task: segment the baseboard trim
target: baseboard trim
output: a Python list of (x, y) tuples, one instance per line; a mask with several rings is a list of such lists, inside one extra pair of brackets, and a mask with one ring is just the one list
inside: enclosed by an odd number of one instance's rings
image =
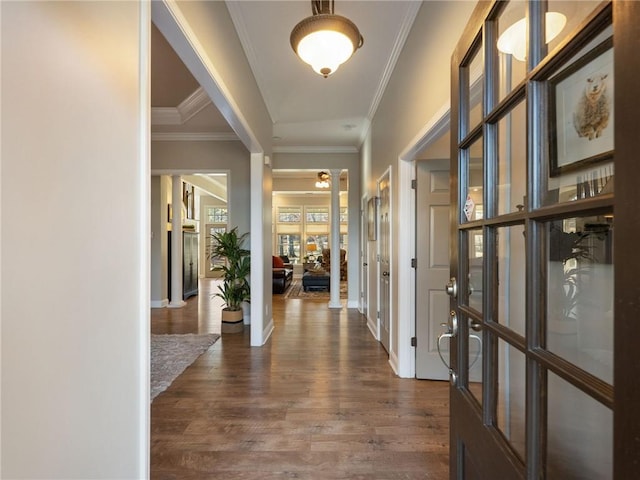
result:
[(271, 318), (263, 331), (263, 340), (262, 345), (266, 344), (274, 330), (274, 325), (273, 318)]
[(150, 304), (150, 308), (165, 308), (169, 305), (169, 300), (167, 299), (164, 299), (160, 300), (151, 300)]
[(371, 319), (367, 318), (367, 326), (375, 340), (379, 341), (378, 334), (376, 326), (376, 322), (373, 322)]
[(399, 373), (398, 362), (398, 358), (395, 352), (390, 352), (389, 357), (389, 363), (395, 374), (399, 376), (398, 371)]

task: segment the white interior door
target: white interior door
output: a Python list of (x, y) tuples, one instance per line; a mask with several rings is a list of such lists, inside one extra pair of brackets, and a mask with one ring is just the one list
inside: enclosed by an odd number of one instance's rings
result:
[[(447, 380), (449, 376), (448, 370), (438, 353), (438, 336), (447, 330), (441, 324), (448, 321), (449, 307), (449, 298), (444, 289), (449, 277), (449, 159), (443, 160), (420, 161), (416, 163), (417, 176), (416, 209), (416, 257), (417, 261), (416, 278), (416, 377), (423, 379)], [(449, 363), (449, 339), (444, 337), (440, 343), (442, 357)]]
[(383, 346), (389, 353), (390, 349), (390, 276), (391, 274), (390, 263), (390, 190), (389, 173), (387, 172), (379, 182), (379, 195), (380, 199), (378, 216), (379, 220), (379, 291), (380, 289), (379, 299), (380, 339)]

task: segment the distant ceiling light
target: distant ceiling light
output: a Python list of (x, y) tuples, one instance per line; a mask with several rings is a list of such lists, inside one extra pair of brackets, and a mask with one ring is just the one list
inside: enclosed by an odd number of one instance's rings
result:
[(329, 188), (330, 186), (329, 180), (330, 176), (327, 172), (320, 172), (316, 175), (318, 179), (315, 184), (316, 188)]
[(312, 66), (314, 71), (326, 78), (337, 70), (340, 65), (348, 60), (356, 50), (363, 45), (363, 38), (355, 24), (345, 17), (334, 14), (334, 0), (311, 0), (313, 15), (304, 19), (295, 26), (290, 37), (291, 46), (298, 56), (306, 63)]
[[(510, 54), (519, 61), (525, 61), (527, 53), (527, 27), (526, 18), (523, 18), (506, 29), (500, 36), (497, 43), (497, 47), (502, 53)], [(549, 43), (561, 32), (566, 23), (566, 16), (558, 12), (547, 12), (545, 16), (546, 31), (545, 34), (545, 42)]]

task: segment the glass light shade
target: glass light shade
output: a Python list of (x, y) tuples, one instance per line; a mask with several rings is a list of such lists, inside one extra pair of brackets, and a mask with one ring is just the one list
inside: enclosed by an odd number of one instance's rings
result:
[(335, 72), (341, 64), (350, 58), (354, 51), (354, 47), (349, 38), (345, 35), (339, 32), (327, 30), (321, 30), (308, 35), (301, 40), (298, 45), (297, 52), (300, 58), (311, 66), (315, 72), (324, 76), (327, 71), (331, 74)]
[[(525, 61), (527, 53), (527, 26), (526, 19), (523, 18), (506, 29), (500, 36), (497, 43), (498, 50), (504, 53), (513, 55), (513, 57), (520, 61)], [(545, 42), (549, 43), (561, 32), (566, 23), (566, 16), (558, 12), (546, 12), (545, 17), (546, 28), (545, 35)]]
[(354, 23), (346, 18), (338, 15), (330, 14), (318, 14), (304, 19), (295, 26), (290, 37), (290, 42), (293, 49), (303, 61), (312, 66), (313, 70), (325, 77), (335, 72), (340, 65), (350, 58), (356, 49), (362, 47), (363, 39)]

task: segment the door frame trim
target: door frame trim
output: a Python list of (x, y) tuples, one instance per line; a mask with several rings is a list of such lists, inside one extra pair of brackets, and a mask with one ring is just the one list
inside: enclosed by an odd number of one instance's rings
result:
[[(416, 334), (416, 292), (415, 273), (411, 265), (411, 258), (415, 257), (416, 250), (415, 199), (415, 190), (408, 188), (398, 188), (398, 222), (403, 225), (408, 225), (410, 229), (409, 235), (398, 235), (397, 266), (396, 273), (398, 289), (397, 295), (398, 315), (398, 341), (397, 364), (393, 366), (395, 371), (401, 378), (415, 378), (416, 373), (415, 356), (415, 347), (411, 346), (411, 338)], [(414, 137), (402, 151), (397, 160), (399, 186), (408, 185), (415, 177), (414, 161), (418, 153), (439, 139), (450, 127), (450, 102), (448, 101), (440, 107), (426, 124)]]
[[(375, 275), (376, 281), (377, 297), (376, 308), (377, 314), (376, 323), (378, 335), (377, 340), (381, 343), (381, 325), (380, 321), (381, 301), (380, 276), (381, 274), (380, 262), (381, 254), (381, 237), (380, 232), (381, 226), (379, 221), (376, 221), (376, 237), (378, 240), (376, 243), (376, 270)], [(389, 200), (389, 223), (393, 226), (393, 178), (392, 165), (389, 165), (378, 178), (376, 181), (376, 192), (378, 205), (377, 214), (380, 212), (379, 205), (381, 197), (380, 183), (388, 176)], [(393, 313), (394, 298), (393, 291), (393, 281), (390, 282), (389, 303), (389, 361), (394, 371), (397, 373), (396, 363), (397, 353), (393, 348), (393, 322), (394, 318)], [(390, 225), (389, 238), (389, 270), (391, 276), (394, 272), (393, 247), (393, 229)]]

